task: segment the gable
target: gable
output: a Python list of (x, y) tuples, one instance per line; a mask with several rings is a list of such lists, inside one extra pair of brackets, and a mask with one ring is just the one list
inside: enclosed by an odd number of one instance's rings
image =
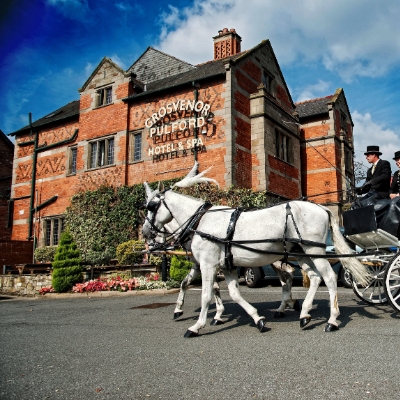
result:
[(125, 76), (125, 71), (121, 68), (110, 59), (105, 56), (84, 84), (78, 91), (82, 92), (89, 88), (89, 89), (97, 86), (106, 84), (107, 81), (112, 81), (117, 77), (121, 77)]
[(174, 57), (157, 50), (151, 47), (149, 47), (136, 62), (128, 69), (127, 73), (134, 73), (139, 81), (145, 84), (173, 76), (195, 69), (193, 65), (180, 60)]

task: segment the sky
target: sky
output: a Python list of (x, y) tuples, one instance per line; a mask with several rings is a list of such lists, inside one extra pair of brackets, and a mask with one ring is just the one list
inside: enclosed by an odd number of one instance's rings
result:
[(364, 154), (368, 145), (378, 145), (383, 154), (381, 158), (391, 161), (393, 173), (397, 168), (392, 158), (400, 148), (400, 0), (390, 0), (162, 0), (0, 0), (0, 123), (0, 128), (6, 135), (28, 125), (30, 112), (34, 121), (79, 98), (78, 90), (106, 55), (126, 71), (150, 46), (194, 65), (213, 59), (213, 37), (223, 28), (234, 28), (242, 39), (242, 50), (250, 49), (266, 39), (270, 40), (294, 102), (333, 95), (337, 88), (343, 88), (354, 124), (354, 140), (356, 160), (367, 165)]

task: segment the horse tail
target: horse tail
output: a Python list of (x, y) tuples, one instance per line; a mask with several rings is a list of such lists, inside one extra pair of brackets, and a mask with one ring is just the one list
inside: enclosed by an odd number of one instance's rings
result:
[(303, 280), (302, 279), (302, 284), (304, 288), (309, 288), (310, 286), (310, 279), (306, 272), (301, 269)]
[[(355, 257), (351, 257), (349, 258), (344, 258), (340, 259), (345, 268), (349, 270), (355, 280), (362, 285), (367, 285), (371, 281), (373, 277), (365, 265), (364, 265)], [(337, 254), (347, 254), (351, 253), (351, 249), (345, 240), (340, 230), (332, 211), (325, 207), (321, 206), (328, 214), (329, 216), (332, 238), (333, 245)]]

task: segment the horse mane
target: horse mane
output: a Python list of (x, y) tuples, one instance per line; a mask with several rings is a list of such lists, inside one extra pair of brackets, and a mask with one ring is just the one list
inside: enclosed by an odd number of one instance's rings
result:
[(198, 173), (198, 168), (199, 164), (196, 160), (195, 163), (193, 167), (189, 173), (180, 181), (174, 184), (171, 188), (176, 187), (184, 188), (188, 188), (193, 186), (196, 184), (204, 182), (212, 182), (216, 184), (219, 188), (219, 186), (218, 182), (214, 179), (205, 177), (204, 175), (210, 171), (212, 167), (212, 166), (208, 168), (204, 171), (200, 173)]

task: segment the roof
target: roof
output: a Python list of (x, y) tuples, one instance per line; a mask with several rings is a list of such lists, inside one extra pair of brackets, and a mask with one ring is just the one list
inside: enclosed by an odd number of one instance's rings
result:
[[(80, 105), (80, 100), (76, 100), (71, 102), (64, 106), (54, 111), (39, 119), (32, 123), (32, 127), (37, 127), (70, 117), (77, 116), (79, 115)], [(9, 134), (9, 136), (13, 136), (17, 134), (22, 131), (29, 129), (31, 127), (28, 125), (15, 132)]]
[(134, 73), (139, 81), (145, 84), (192, 70), (195, 68), (193, 65), (162, 52), (151, 47), (148, 47), (144, 53), (137, 59), (127, 71), (127, 73)]
[(328, 107), (328, 103), (332, 101), (333, 95), (330, 95), (325, 97), (309, 100), (302, 102), (295, 103), (296, 109), (298, 113), (300, 118), (324, 114), (329, 112)]
[(219, 75), (224, 75), (226, 71), (223, 60), (217, 60), (202, 64), (197, 67), (183, 73), (171, 76), (152, 82), (148, 83), (146, 86), (146, 90), (138, 94), (135, 94), (125, 99), (126, 100), (141, 97), (145, 95), (185, 84), (188, 84), (196, 81), (196, 82), (204, 79)]
[[(278, 70), (292, 104), (294, 105), (279, 65), (269, 40), (264, 40), (253, 48), (222, 59), (214, 60), (210, 61), (194, 66), (162, 52), (149, 46), (144, 53), (139, 58), (126, 72), (122, 71), (111, 59), (104, 57), (95, 70), (79, 91), (82, 91), (103, 63), (108, 62), (112, 64), (119, 69), (126, 75), (132, 74), (139, 82), (145, 84), (143, 92), (132, 95), (122, 100), (127, 101), (142, 97), (146, 95), (186, 84), (190, 84), (214, 77), (219, 76), (224, 76), (226, 73), (226, 65), (235, 64), (259, 49), (264, 46), (268, 46), (278, 67)], [(76, 100), (47, 115), (31, 124), (35, 127), (43, 125), (70, 117), (79, 115), (79, 100)], [(8, 134), (12, 136), (20, 132), (27, 130), (31, 127), (28, 125), (15, 132)]]

